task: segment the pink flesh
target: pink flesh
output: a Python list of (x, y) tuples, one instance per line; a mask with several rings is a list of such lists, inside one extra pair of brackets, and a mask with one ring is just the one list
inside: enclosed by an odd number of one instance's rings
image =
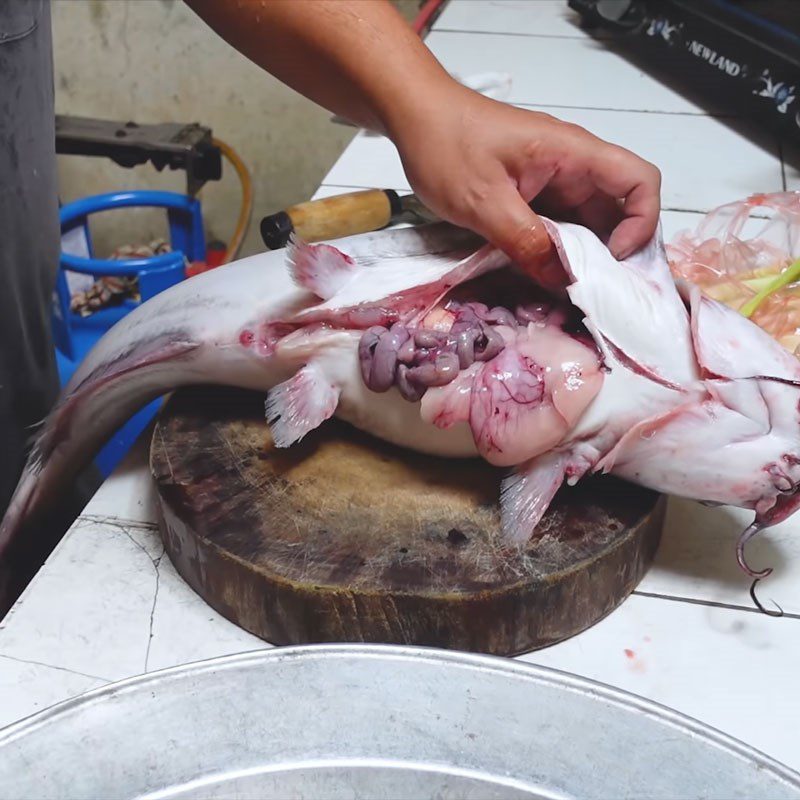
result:
[(486, 460), (497, 466), (511, 466), (521, 463), (536, 454), (552, 448), (564, 435), (568, 429), (567, 423), (557, 412), (546, 389), (544, 367), (523, 353), (520, 348), (508, 347), (495, 358), (481, 367), (474, 379), (470, 405), (470, 425), (479, 451)]
[(507, 328), (500, 328), (507, 342), (506, 348), (490, 362), (473, 365), (449, 385), (428, 390), (422, 401), (422, 418), (441, 427), (449, 427), (458, 422), (469, 422), (479, 453), (495, 466), (513, 466), (524, 462), (554, 447), (572, 427), (598, 392), (603, 379), (597, 353), (554, 325), (532, 325), (514, 332)]
[(481, 363), (475, 362), (467, 369), (461, 371), (454, 381), (446, 386), (430, 388), (422, 398), (420, 414), (423, 421), (431, 423), (442, 429), (447, 429), (458, 423), (468, 422), (470, 415), (470, 402), (474, 380), (477, 373), (481, 367)]

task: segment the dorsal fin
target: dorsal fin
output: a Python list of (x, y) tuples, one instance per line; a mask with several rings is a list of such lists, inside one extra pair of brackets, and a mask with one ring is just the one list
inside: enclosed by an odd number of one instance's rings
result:
[(293, 278), (297, 284), (311, 291), (318, 297), (325, 300), (333, 297), (342, 286), (353, 277), (356, 267), (352, 258), (335, 247), (327, 244), (308, 244), (293, 234), (286, 249), (288, 265)]

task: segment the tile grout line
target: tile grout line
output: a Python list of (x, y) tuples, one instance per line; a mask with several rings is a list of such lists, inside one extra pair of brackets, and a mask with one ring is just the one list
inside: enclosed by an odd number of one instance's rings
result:
[[(502, 102), (514, 107), (539, 109), (544, 108), (552, 108), (561, 110), (584, 111), (597, 111), (611, 113), (658, 115), (667, 116), (678, 116), (714, 119), (755, 120), (757, 115), (750, 113), (737, 113), (730, 111), (677, 111), (637, 108), (624, 108), (600, 106), (581, 106), (553, 103), (538, 103), (522, 101), (512, 101), (506, 100)], [(379, 134), (371, 133), (370, 138), (387, 138)], [(365, 129), (351, 125), (361, 133), (365, 132)]]
[(574, 34), (532, 33), (527, 33), (512, 31), (482, 30), (452, 28), (434, 26), (429, 34), (450, 33), (470, 35), (489, 36), (504, 36), (520, 38), (555, 39), (589, 42), (608, 41), (617, 41), (623, 38), (611, 35), (603, 37), (594, 37), (583, 32), (579, 28)]
[(534, 103), (518, 101), (509, 104), (517, 107), (530, 108), (554, 108), (564, 110), (582, 110), (618, 113), (663, 115), (668, 116), (681, 116), (698, 117), (714, 119), (749, 119), (755, 116), (751, 114), (738, 114), (731, 112), (691, 111), (672, 111), (653, 109), (629, 108), (612, 108), (601, 106), (577, 106), (561, 104), (543, 103)]
[[(531, 107), (549, 106), (555, 108), (583, 110), (612, 111), (627, 113), (641, 113), (690, 116), (707, 116), (713, 118), (747, 118), (754, 115), (747, 113), (743, 114), (732, 111), (726, 111), (716, 112), (699, 109), (695, 111), (668, 111), (649, 109), (619, 108), (613, 108), (590, 106), (580, 106), (553, 104), (540, 104), (520, 102), (513, 104)], [(582, 41), (587, 41), (584, 37), (552, 34), (527, 34), (512, 32), (474, 31), (454, 29), (436, 29), (432, 32), (465, 34), (506, 36), (522, 38), (559, 39)], [(599, 40), (600, 41), (619, 41), (611, 38)], [(589, 36), (588, 41), (597, 41)], [(665, 88), (676, 91), (670, 87)]]

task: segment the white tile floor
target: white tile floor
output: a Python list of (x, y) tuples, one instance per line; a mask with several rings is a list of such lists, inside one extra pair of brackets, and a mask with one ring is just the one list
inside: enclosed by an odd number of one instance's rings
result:
[[(582, 635), (524, 659), (593, 678), (666, 704), (737, 737), (795, 768), (800, 768), (800, 744), (797, 739), (796, 671), (800, 658), (800, 522), (787, 522), (753, 542), (748, 554), (755, 565), (774, 565), (776, 573), (759, 588), (763, 602), (773, 598), (789, 613), (779, 620), (754, 612), (748, 593), (749, 583), (734, 564), (733, 545), (747, 515), (731, 509), (713, 509), (671, 500), (663, 540), (655, 565), (632, 597), (606, 619)], [(184, 584), (165, 557), (156, 532), (144, 439), (122, 468), (106, 483), (0, 626), (0, 725), (111, 680), (188, 661), (267, 646), (217, 615)], [(800, 189), (800, 172), (784, 166), (770, 136), (764, 149), (719, 120), (697, 111), (676, 114), (682, 100), (595, 45), (589, 45), (562, 0), (452, 0), (429, 41), (436, 53), (466, 74), (502, 69), (514, 73), (515, 91), (529, 103), (555, 102), (547, 111), (580, 124), (655, 161), (664, 172), (664, 231), (668, 240), (681, 228), (694, 226), (701, 212), (752, 193), (781, 190), (785, 175), (790, 187)], [(393, 147), (384, 138), (359, 136), (329, 173), (317, 197), (361, 187), (409, 188)], [(619, 92), (610, 96), (601, 82), (592, 93), (581, 80), (581, 70), (614, 74)], [(539, 93), (534, 79), (548, 60), (561, 68), (547, 70), (549, 85)], [(614, 110), (630, 107), (617, 98), (629, 98), (648, 112)], [(596, 107), (601, 96), (607, 104), (602, 110), (569, 108), (579, 102)], [(507, 33), (500, 48), (486, 32)]]

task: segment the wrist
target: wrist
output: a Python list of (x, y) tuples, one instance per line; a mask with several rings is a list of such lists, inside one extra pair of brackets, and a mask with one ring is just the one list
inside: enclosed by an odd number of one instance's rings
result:
[(454, 79), (437, 63), (437, 69), (432, 69), (417, 77), (405, 79), (394, 92), (383, 95), (386, 101), (376, 109), (376, 115), (382, 127), (382, 131), (401, 151), (408, 140), (419, 136), (421, 131), (439, 123), (443, 115), (460, 107), (470, 90), (466, 89)]

